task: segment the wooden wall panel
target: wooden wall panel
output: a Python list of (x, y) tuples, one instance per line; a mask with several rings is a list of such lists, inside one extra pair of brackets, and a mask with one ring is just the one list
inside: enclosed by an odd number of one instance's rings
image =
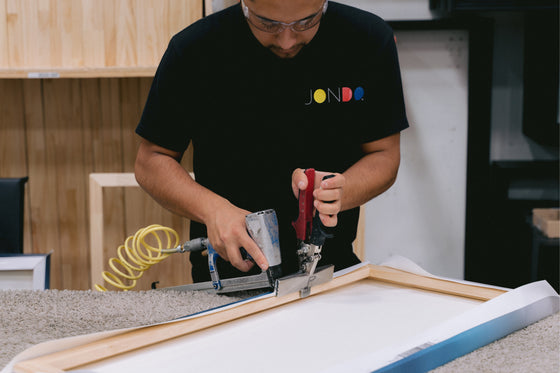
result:
[[(203, 1), (198, 0), (0, 0), (0, 78), (27, 78), (30, 72), (57, 73), (61, 77), (87, 77), (93, 79), (50, 79), (38, 80), (0, 79), (0, 177), (30, 176), (26, 191), (24, 251), (28, 253), (45, 253), (54, 250), (51, 262), (51, 286), (55, 288), (84, 289), (89, 288), (88, 176), (91, 172), (132, 172), (139, 139), (133, 132), (140, 117), (154, 72), (171, 36), (202, 16)], [(140, 190), (117, 188), (105, 194), (104, 205), (106, 213), (105, 251), (112, 256), (118, 245), (142, 226), (156, 223), (173, 226), (185, 240), (189, 238), (185, 220), (163, 210)], [(188, 281), (191, 274), (180, 261), (171, 261), (178, 264), (166, 264), (165, 271), (183, 273), (168, 276), (168, 281)], [(192, 160), (189, 153), (183, 162), (192, 172)]]
[[(198, 0), (0, 0), (0, 75), (8, 77), (26, 77), (28, 72), (57, 72), (63, 77), (79, 76), (108, 76), (98, 74), (110, 74), (117, 77), (132, 69), (142, 76), (152, 76), (171, 36), (196, 20), (202, 17), (202, 1)], [(74, 75), (64, 75), (73, 71)]]
[(5, 81), (0, 86), (0, 94), (3, 98), (3, 103), (0, 109), (0, 129), (3, 135), (0, 139), (0, 158), (7, 161), (0, 164), (0, 172), (5, 173), (13, 177), (26, 176), (27, 170), (25, 159), (25, 132), (20, 129), (25, 128), (21, 99), (22, 95), (22, 86), (21, 82), (15, 81)]
[[(98, 79), (56, 79), (36, 80), (0, 79), (0, 177), (30, 176), (26, 191), (26, 211), (24, 247), (26, 253), (46, 253), (53, 250), (51, 265), (51, 287), (61, 289), (87, 289), (91, 287), (89, 268), (89, 232), (88, 179), (91, 172), (132, 172), (139, 139), (134, 132), (142, 111), (152, 78), (102, 78)], [(104, 194), (105, 222), (104, 252), (107, 257), (115, 256), (117, 247), (130, 235), (145, 226), (156, 223), (172, 227), (178, 231), (182, 240), (189, 240), (187, 221), (164, 210), (139, 188), (116, 188)], [(183, 254), (178, 254), (151, 269), (136, 289), (148, 289), (152, 281), (160, 281), (161, 286), (180, 285), (191, 281), (188, 257)], [(183, 163), (192, 171), (191, 160), (187, 156)]]
[(70, 284), (73, 288), (84, 289), (89, 287), (87, 278), (82, 278), (83, 268), (89, 266), (89, 258), (87, 248), (88, 237), (87, 232), (87, 213), (86, 206), (87, 196), (86, 183), (88, 174), (85, 168), (84, 140), (81, 116), (80, 81), (64, 79), (62, 80), (47, 80), (43, 82), (44, 98), (44, 122), (47, 139), (47, 160), (51, 161), (56, 175), (56, 201), (58, 209), (59, 231), (59, 247), (55, 248), (61, 266), (54, 269), (60, 273), (62, 284)]
[[(19, 177), (26, 176), (28, 171), (26, 161), (26, 155), (25, 150), (26, 146), (25, 131), (20, 130), (25, 127), (22, 98), (23, 90), (21, 82), (13, 81), (0, 81), (0, 97), (5, 97), (5, 101), (0, 107), (0, 161), (0, 175), (6, 175), (6, 177)], [(29, 214), (25, 210), (24, 215), (25, 224), (29, 224)], [(24, 241), (30, 239), (30, 231), (24, 231)], [(2, 213), (2, 206), (0, 206), (0, 213)]]
[[(82, 25), (84, 34), (88, 35), (88, 39), (92, 45), (104, 45), (105, 37), (105, 33), (112, 29), (113, 25), (105, 23), (104, 12), (95, 11), (99, 3), (99, 0), (82, 0), (82, 7), (83, 13), (90, 16), (84, 17)], [(105, 59), (105, 48), (83, 48), (83, 62), (85, 66), (103, 66), (106, 64)]]
[[(23, 100), (25, 121), (26, 149), (29, 181), (27, 185), (28, 197), (25, 202), (29, 220), (25, 227), (25, 232), (30, 234), (24, 238), (24, 252), (31, 253), (46, 253), (52, 250), (58, 251), (60, 244), (59, 235), (58, 212), (56, 184), (56, 172), (52, 155), (47, 153), (47, 132), (44, 121), (44, 109), (42, 89), (42, 80), (14, 80), (23, 84), (24, 90)], [(62, 288), (60, 269), (62, 265), (61, 256), (56, 253), (51, 258), (51, 287), (56, 288)], [(1, 83), (8, 80), (0, 80)]]
[[(127, 236), (133, 235), (139, 229), (147, 226), (155, 222), (162, 225), (172, 227), (178, 232), (182, 242), (189, 238), (188, 220), (180, 218), (167, 212), (154, 201), (145, 198), (145, 193), (139, 188), (126, 188), (125, 201), (126, 231), (128, 232)], [(137, 289), (150, 289), (153, 282), (158, 282), (157, 287), (168, 287), (174, 284), (184, 284), (192, 282), (191, 269), (188, 254), (184, 254), (176, 253), (165, 259), (148, 270), (143, 274), (142, 278), (138, 280)], [(114, 249), (110, 255), (114, 256)]]
[(7, 15), (6, 11), (7, 7), (6, 2), (8, 0), (0, 0), (0, 19), (5, 19), (6, 21), (5, 23), (0, 23), (0, 66), (8, 66), (9, 62), (8, 45), (7, 22)]

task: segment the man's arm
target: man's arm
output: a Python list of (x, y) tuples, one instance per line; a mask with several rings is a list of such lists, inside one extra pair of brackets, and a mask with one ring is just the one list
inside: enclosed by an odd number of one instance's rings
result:
[(250, 213), (233, 205), (229, 201), (197, 183), (180, 164), (181, 153), (164, 148), (142, 138), (137, 155), (135, 166), (135, 175), (140, 186), (162, 206), (175, 213), (206, 225), (210, 242), (220, 256), (242, 271), (248, 271), (253, 266), (252, 262), (242, 259), (239, 248), (243, 246), (262, 269), (267, 269), (268, 265), (265, 257), (246, 231), (245, 216)]
[[(342, 174), (334, 174), (334, 177), (321, 181), (324, 176), (333, 173), (325, 172), (318, 172), (314, 194), (315, 198), (315, 205), (325, 226), (336, 226), (338, 213), (361, 205), (387, 190), (395, 182), (400, 162), (400, 132), (382, 139), (363, 144), (362, 149), (365, 155), (352, 166)], [(296, 169), (292, 177), (292, 186), (296, 197), (298, 191), (307, 188), (307, 180), (302, 169)]]
[(396, 180), (398, 170), (400, 163), (400, 132), (385, 138), (364, 144), (363, 143), (362, 148), (364, 156), (344, 173), (347, 181), (344, 190), (341, 211), (347, 210), (364, 204), (373, 198), (384, 192), (392, 186)]

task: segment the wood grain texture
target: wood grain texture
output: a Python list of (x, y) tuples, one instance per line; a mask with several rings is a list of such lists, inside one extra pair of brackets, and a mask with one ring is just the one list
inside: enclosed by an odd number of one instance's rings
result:
[[(51, 259), (51, 287), (59, 289), (87, 289), (91, 288), (89, 267), (90, 247), (89, 238), (88, 175), (93, 172), (132, 172), (139, 139), (134, 132), (142, 111), (151, 82), (150, 78), (96, 78), (92, 79), (50, 79), (40, 80), (0, 79), (0, 173), (0, 177), (30, 176), (26, 188), (26, 207), (24, 238), (24, 251), (28, 253), (46, 253), (54, 250)], [(103, 223), (108, 231), (104, 239), (104, 259), (114, 255), (117, 247), (140, 228), (155, 223), (169, 226), (178, 231), (183, 240), (189, 239), (186, 220), (165, 211), (140, 189), (116, 188), (102, 195), (106, 213)], [(167, 286), (191, 283), (190, 268), (187, 255), (182, 256), (153, 267), (143, 283), (137, 286), (138, 290), (149, 289), (152, 282), (159, 281)], [(192, 160), (185, 157), (182, 163), (189, 165)]]
[[(89, 177), (90, 238), (91, 278), (91, 285), (99, 284), (110, 290), (119, 290), (104, 282), (102, 275), (103, 271), (113, 272), (108, 265), (110, 258), (117, 257), (117, 247), (124, 242), (126, 237), (134, 235), (138, 230), (155, 223), (175, 229), (182, 241), (186, 241), (189, 235), (188, 221), (166, 211), (154, 201), (148, 198), (144, 192), (140, 189), (132, 173), (92, 173)], [(186, 254), (176, 254), (169, 257), (142, 273), (141, 278), (137, 280), (134, 290), (145, 290), (150, 289), (154, 283), (159, 287), (168, 287), (174, 284), (184, 284), (192, 282), (190, 271), (191, 266)], [(108, 208), (107, 201), (110, 197), (124, 207), (117, 215), (117, 219), (111, 217), (113, 210)], [(128, 280), (117, 276), (127, 285), (131, 284)]]
[(5, 21), (0, 23), (0, 66), (9, 66), (8, 32), (7, 34), (7, 13), (6, 14), (7, 7), (6, 0), (0, 0), (0, 19), (5, 20)]
[(59, 73), (60, 77), (143, 76), (152, 75), (172, 35), (202, 17), (203, 11), (202, 0), (0, 0), (0, 77), (18, 78), (27, 77), (28, 73), (41, 72)]
[[(0, 177), (30, 176), (26, 191), (24, 251), (28, 253), (45, 253), (54, 250), (51, 260), (51, 288), (90, 289), (88, 213), (88, 174), (94, 172), (132, 172), (139, 139), (134, 133), (157, 65), (172, 35), (203, 16), (202, 0), (0, 0)], [(155, 223), (171, 225), (185, 239), (189, 239), (185, 220), (162, 209), (140, 190), (130, 192), (118, 188), (104, 193), (105, 224), (108, 228), (104, 241), (105, 255), (113, 255), (116, 247), (143, 225)], [(177, 261), (175, 265), (166, 265), (161, 273), (181, 271), (181, 275), (170, 275), (165, 281), (178, 285), (190, 281), (189, 266)], [(191, 150), (182, 162), (192, 171)], [(42, 79), (27, 80), (31, 72)], [(161, 277), (154, 268), (154, 277)], [(84, 77), (95, 79), (64, 79)]]

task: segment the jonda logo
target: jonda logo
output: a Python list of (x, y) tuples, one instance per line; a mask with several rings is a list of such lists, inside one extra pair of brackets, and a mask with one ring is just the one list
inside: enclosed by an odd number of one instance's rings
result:
[(363, 87), (357, 87), (353, 90), (348, 87), (340, 87), (333, 89), (329, 88), (325, 89), (315, 89), (317, 90), (309, 89), (309, 98), (305, 105), (307, 106), (316, 103), (318, 104), (335, 102), (340, 103), (348, 102), (352, 100), (357, 101), (362, 101), (364, 98), (364, 91)]

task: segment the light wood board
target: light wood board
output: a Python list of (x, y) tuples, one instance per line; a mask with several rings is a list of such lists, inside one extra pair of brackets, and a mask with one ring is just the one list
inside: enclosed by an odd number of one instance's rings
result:
[(152, 76), (167, 45), (171, 36), (203, 16), (203, 0), (0, 0), (0, 77), (13, 78), (44, 77), (101, 77)]

